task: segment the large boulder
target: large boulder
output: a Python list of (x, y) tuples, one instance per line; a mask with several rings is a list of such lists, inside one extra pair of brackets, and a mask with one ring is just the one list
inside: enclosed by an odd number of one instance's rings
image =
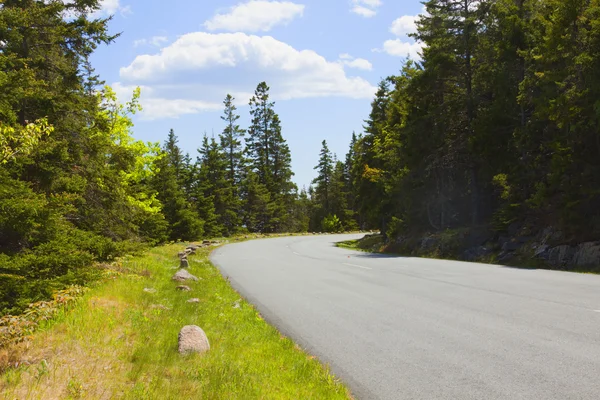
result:
[(187, 270), (181, 269), (172, 277), (172, 280), (180, 282), (183, 282), (189, 280), (196, 281), (200, 280), (197, 277), (189, 273)]
[(580, 244), (576, 249), (573, 258), (573, 264), (581, 267), (600, 266), (600, 242), (588, 242)]
[(574, 248), (568, 245), (562, 245), (550, 249), (548, 252), (548, 261), (552, 266), (559, 267), (563, 267), (571, 264), (574, 256), (575, 252)]
[(189, 325), (182, 328), (178, 336), (178, 349), (180, 354), (199, 353), (204, 353), (210, 350), (210, 345), (207, 337), (204, 331), (199, 327), (195, 325)]

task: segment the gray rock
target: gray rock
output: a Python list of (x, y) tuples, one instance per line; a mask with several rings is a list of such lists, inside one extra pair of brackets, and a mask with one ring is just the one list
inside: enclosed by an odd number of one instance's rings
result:
[(504, 264), (513, 259), (514, 255), (513, 253), (507, 252), (503, 252), (498, 255), (498, 262), (502, 264)]
[(156, 289), (152, 288), (144, 288), (143, 291), (149, 293), (156, 293)]
[(511, 241), (503, 244), (502, 249), (503, 252), (513, 252), (517, 250), (521, 247), (521, 244), (517, 242)]
[(200, 246), (193, 244), (191, 245), (190, 245), (185, 249), (188, 250), (193, 251), (198, 249), (199, 247), (200, 249)]
[(507, 229), (507, 232), (509, 236), (516, 236), (521, 228), (521, 224), (518, 222), (514, 222), (510, 224)]
[(210, 350), (210, 345), (207, 337), (204, 331), (199, 327), (195, 325), (189, 325), (182, 328), (178, 336), (178, 349), (180, 354), (199, 353), (204, 353)]
[(552, 265), (558, 267), (562, 267), (571, 264), (573, 257), (575, 254), (575, 249), (568, 245), (562, 245), (550, 249), (548, 253), (548, 262)]
[(530, 236), (520, 236), (516, 238), (515, 241), (521, 244), (524, 244), (531, 241), (533, 238)]
[(179, 252), (178, 254), (178, 258), (181, 258), (179, 259), (186, 257), (188, 253), (189, 252), (185, 251), (183, 252)]
[(187, 270), (181, 269), (172, 277), (172, 280), (182, 282), (187, 280), (198, 281), (199, 279), (193, 275), (188, 272)]
[(463, 259), (467, 261), (479, 261), (481, 258), (486, 256), (492, 253), (491, 249), (486, 248), (488, 247), (481, 246), (477, 246), (479, 247), (474, 247), (469, 249), (463, 253)]
[(572, 261), (574, 265), (579, 266), (600, 266), (600, 242), (587, 242), (579, 245), (576, 250)]
[(534, 257), (536, 258), (547, 259), (548, 257), (548, 251), (550, 247), (547, 245), (541, 245), (534, 249)]
[(192, 299), (187, 300), (187, 303), (200, 303), (200, 299), (196, 298), (192, 298)]
[(188, 258), (182, 258), (180, 261), (180, 268), (189, 268), (189, 263), (187, 259)]
[(179, 287), (178, 285), (176, 289), (182, 291), (190, 291), (192, 290), (189, 286), (185, 285), (180, 285)]

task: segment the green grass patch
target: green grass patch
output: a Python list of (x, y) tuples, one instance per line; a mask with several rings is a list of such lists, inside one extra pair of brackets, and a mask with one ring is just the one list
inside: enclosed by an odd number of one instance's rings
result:
[[(208, 260), (211, 248), (199, 249), (197, 255), (190, 257), (190, 272), (200, 278), (200, 282), (189, 282), (192, 292), (176, 291), (177, 283), (171, 280), (178, 264), (177, 252), (184, 248), (180, 244), (156, 248), (141, 256), (125, 258), (120, 272), (88, 291), (72, 310), (62, 312), (53, 323), (39, 329), (30, 341), (3, 349), (0, 357), (10, 361), (12, 366), (0, 376), (0, 398), (11, 399), (89, 398), (98, 399), (314, 399), (351, 399), (345, 386), (331, 374), (327, 367), (303, 351), (291, 340), (266, 323), (253, 306), (242, 299)], [(212, 349), (204, 355), (180, 356), (177, 351), (177, 336), (180, 329), (189, 324), (198, 325), (206, 332)], [(198, 298), (200, 303), (188, 303), (189, 298)], [(145, 292), (144, 288), (154, 289), (155, 293)]]
[(359, 251), (370, 252), (381, 252), (384, 244), (384, 240), (382, 235), (366, 235), (365, 237), (360, 239), (356, 240), (343, 241), (336, 243), (336, 246), (342, 248)]

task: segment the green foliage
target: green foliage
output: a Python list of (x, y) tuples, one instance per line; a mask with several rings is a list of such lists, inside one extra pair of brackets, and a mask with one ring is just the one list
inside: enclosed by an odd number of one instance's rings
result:
[[(600, 190), (599, 102), (600, 92), (600, 6), (597, 1), (563, 0), (495, 0), (475, 1), (429, 0), (424, 3), (427, 13), (417, 20), (417, 32), (412, 36), (424, 44), (421, 61), (406, 61), (400, 73), (381, 81), (362, 135), (354, 136), (344, 165), (349, 206), (362, 228), (377, 227), (391, 237), (403, 232), (419, 233), (485, 225), (502, 230), (518, 219), (542, 230), (548, 225), (558, 226), (574, 238), (594, 240), (600, 232)], [(324, 212), (321, 206), (314, 209), (314, 213)], [(323, 196), (313, 199), (319, 205)]]
[(6, 126), (0, 121), (0, 164), (4, 164), (18, 156), (28, 156), (38, 144), (41, 138), (45, 135), (49, 135), (53, 131), (53, 127), (49, 125), (47, 119), (44, 118), (28, 124), (24, 127), (16, 127)]
[(323, 219), (322, 224), (322, 228), (324, 232), (333, 233), (341, 232), (343, 229), (342, 223), (339, 218), (335, 215), (328, 215)]
[[(288, 146), (282, 135), (281, 122), (274, 109), (274, 103), (270, 101), (269, 92), (270, 88), (264, 81), (257, 86), (254, 96), (250, 100), (250, 112), (252, 119), (246, 139), (246, 151), (250, 172), (256, 175), (259, 185), (263, 185), (269, 193), (267, 207), (257, 219), (262, 220), (259, 225), (262, 232), (278, 232), (285, 231), (291, 224), (289, 211), (294, 201), (295, 184), (291, 180), (293, 174), (291, 170), (291, 154)], [(246, 208), (245, 213), (248, 214), (254, 212)], [(262, 199), (267, 199), (261, 193)]]

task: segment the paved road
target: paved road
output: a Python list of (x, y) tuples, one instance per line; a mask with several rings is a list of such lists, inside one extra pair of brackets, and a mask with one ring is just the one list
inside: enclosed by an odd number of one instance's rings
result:
[(381, 256), (344, 250), (333, 246), (333, 242), (359, 237), (355, 235), (294, 237), (253, 241), (225, 246), (214, 253), (213, 260), (241, 293), (258, 307), (263, 316), (321, 360), (330, 363), (334, 372), (346, 382), (359, 399), (470, 399), (501, 400), (532, 399), (539, 400), (600, 399), (600, 276), (512, 268), (457, 262)]

